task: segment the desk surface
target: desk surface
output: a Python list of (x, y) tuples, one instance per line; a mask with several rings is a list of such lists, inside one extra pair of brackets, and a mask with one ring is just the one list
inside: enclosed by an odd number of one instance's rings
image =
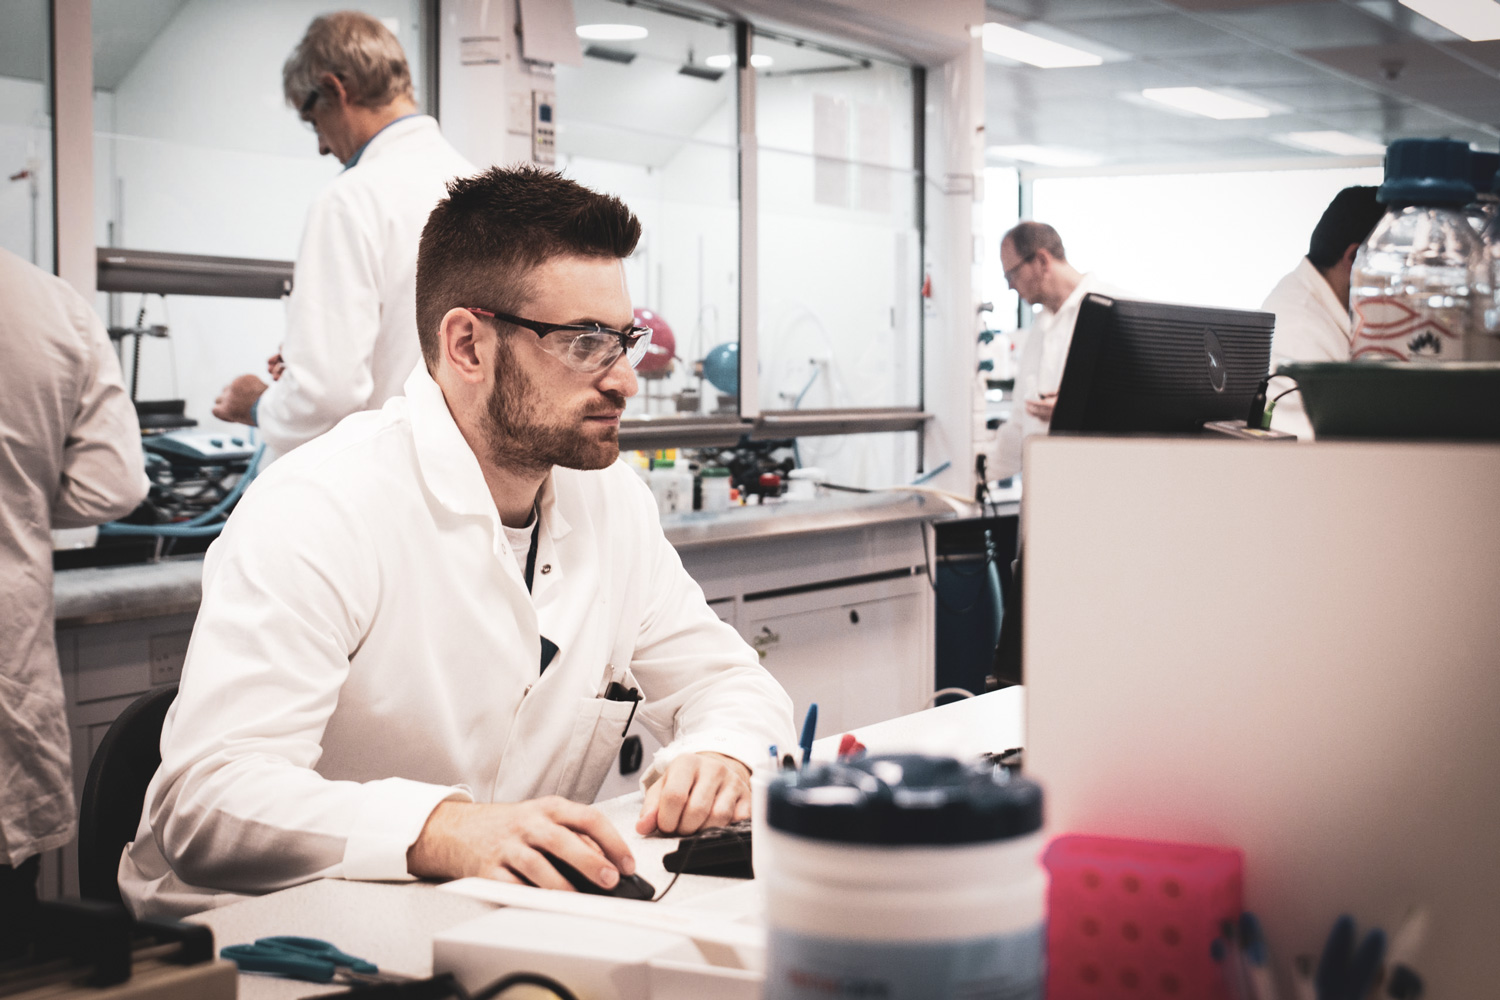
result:
[[(291, 934), (329, 939), (349, 953), (372, 960), (384, 970), (422, 977), (431, 975), (432, 939), (436, 934), (495, 909), (488, 903), (439, 890), (432, 883), (375, 883), (325, 879), (203, 913), (188, 919), (211, 927), (217, 947), (249, 942), (266, 935)], [(1023, 745), (1023, 701), (1022, 689), (1011, 688), (855, 730), (872, 753), (914, 751), (968, 756)], [(639, 873), (660, 890), (672, 878), (661, 865), (662, 858), (676, 848), (676, 838), (642, 838), (633, 832), (641, 795), (635, 793), (598, 804), (600, 809), (622, 832), (637, 861)], [(283, 1000), (335, 992), (346, 989), (248, 974), (239, 978), (242, 1000)], [(701, 898), (739, 882), (706, 876), (683, 876), (660, 906), (679, 906), (698, 899), (700, 905), (712, 907), (712, 900)], [(815, 743), (813, 759), (833, 759), (840, 734), (833, 734)]]

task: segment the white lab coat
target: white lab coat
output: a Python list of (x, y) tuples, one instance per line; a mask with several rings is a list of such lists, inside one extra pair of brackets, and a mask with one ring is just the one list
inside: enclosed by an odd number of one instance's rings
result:
[[(138, 916), (175, 916), (324, 876), (386, 880), (407, 878), (405, 855), (435, 805), (450, 798), (513, 802), (551, 794), (591, 802), (617, 755), (631, 705), (598, 698), (612, 679), (639, 687), (646, 697), (634, 719), (665, 743), (643, 778), (649, 781), (682, 752), (716, 751), (754, 765), (771, 745), (794, 742), (790, 700), (735, 631), (717, 618), (662, 533), (651, 493), (623, 462), (594, 473), (555, 469), (543, 491), (534, 590), (529, 596), (475, 457), (461, 435), (435, 382), (421, 366), (380, 412), (359, 414), (271, 467), (248, 491), (205, 561), (203, 599), (176, 699), (162, 736), (163, 764), (150, 785), (139, 830), (120, 867), (121, 891)], [(561, 649), (539, 678), (541, 635)]]
[[(1328, 282), (1305, 255), (1293, 270), (1281, 279), (1260, 307), (1276, 314), (1271, 370), (1288, 361), (1349, 361), (1352, 336), (1352, 323), (1348, 304), (1340, 302)], [(1307, 439), (1313, 435), (1299, 395), (1293, 392), (1279, 400), (1272, 414), (1272, 427)], [(1272, 382), (1270, 392), (1272, 396), (1293, 384), (1289, 380), (1279, 379)]]
[(6, 606), (0, 617), (0, 865), (17, 865), (36, 854), (64, 845), (76, 831), (69, 737), (54, 639), (51, 529), (94, 525), (124, 516), (138, 505), (149, 490), (135, 409), (123, 387), (119, 364), (103, 326), (85, 299), (65, 282), (0, 249), (0, 490), (0, 573)]
[(271, 459), (323, 433), (352, 412), (378, 408), (396, 394), (419, 357), (415, 312), (415, 273), (420, 234), (434, 205), (445, 196), (449, 179), (474, 174), (475, 168), (445, 141), (432, 117), (417, 116), (392, 123), (368, 142), (355, 165), (338, 176), (316, 199), (309, 213), (296, 265), (293, 289), (287, 302), (287, 324), (281, 351), (286, 370), (260, 398), (255, 415)]
[(1124, 294), (1091, 273), (1085, 273), (1077, 286), (1055, 313), (1043, 307), (1028, 332), (1017, 367), (1010, 418), (1001, 426), (996, 444), (988, 458), (988, 473), (991, 479), (1003, 479), (1021, 472), (1023, 440), (1030, 435), (1048, 433), (1049, 422), (1030, 415), (1025, 408), (1026, 400), (1058, 391), (1082, 300), (1090, 292), (1114, 296)]

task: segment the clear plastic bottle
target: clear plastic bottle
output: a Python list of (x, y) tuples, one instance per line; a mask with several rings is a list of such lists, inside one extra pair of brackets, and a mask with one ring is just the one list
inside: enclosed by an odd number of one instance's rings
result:
[(1468, 145), (1454, 140), (1401, 140), (1391, 144), (1386, 156), (1386, 178), (1377, 198), (1390, 209), (1357, 253), (1351, 276), (1351, 302), (1354, 322), (1350, 356), (1357, 360), (1442, 361), (1461, 360), (1484, 352), (1484, 312), (1490, 305), (1490, 286), (1479, 239), (1464, 215), (1463, 208), (1476, 197), (1469, 176)]

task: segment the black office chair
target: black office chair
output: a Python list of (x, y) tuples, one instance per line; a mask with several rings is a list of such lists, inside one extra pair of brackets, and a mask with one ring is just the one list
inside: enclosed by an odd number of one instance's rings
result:
[(92, 760), (83, 789), (78, 836), (80, 894), (85, 898), (118, 904), (122, 902), (116, 877), (123, 847), (134, 839), (142, 812), (145, 792), (160, 763), (159, 743), (165, 715), (177, 693), (177, 685), (149, 691), (130, 705), (111, 725)]

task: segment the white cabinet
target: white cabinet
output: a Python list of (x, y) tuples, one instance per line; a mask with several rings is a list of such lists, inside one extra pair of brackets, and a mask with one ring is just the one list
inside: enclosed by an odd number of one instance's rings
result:
[(745, 599), (741, 605), (741, 635), (762, 654), (762, 663), (790, 694), (799, 727), (810, 703), (819, 704), (819, 735), (829, 735), (914, 712), (925, 707), (934, 689), (931, 649), (931, 601), (925, 576), (910, 575), (889, 580), (834, 587), (759, 600)]

